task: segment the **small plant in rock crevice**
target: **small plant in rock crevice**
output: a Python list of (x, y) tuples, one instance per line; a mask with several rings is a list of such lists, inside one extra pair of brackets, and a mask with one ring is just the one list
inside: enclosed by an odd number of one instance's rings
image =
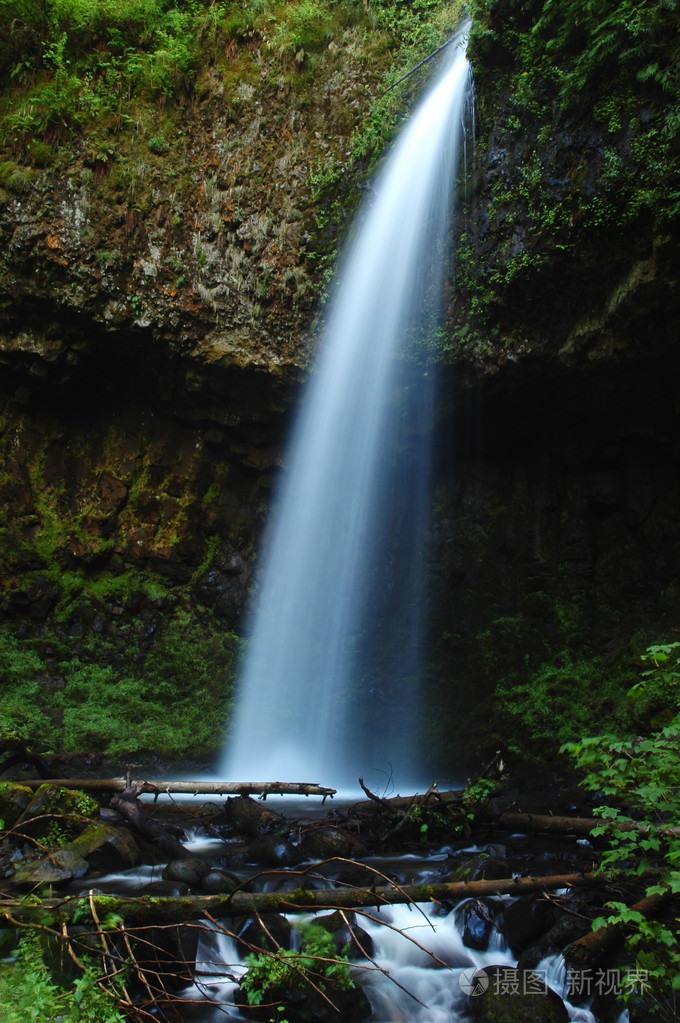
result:
[(325, 928), (310, 921), (300, 925), (300, 949), (289, 949), (250, 955), (246, 958), (247, 972), (241, 980), (240, 985), (246, 992), (249, 1005), (259, 1005), (265, 1000), (268, 992), (305, 987), (310, 982), (321, 990), (347, 990), (355, 986), (350, 974), (349, 961), (346, 952), (338, 955), (331, 935)]

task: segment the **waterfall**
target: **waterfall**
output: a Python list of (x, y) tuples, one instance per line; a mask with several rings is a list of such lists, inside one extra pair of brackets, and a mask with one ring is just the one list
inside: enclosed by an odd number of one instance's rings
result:
[(449, 48), (451, 56), (411, 117), (385, 163), (342, 260), (319, 351), (290, 440), (283, 483), (277, 495), (264, 540), (258, 586), (251, 606), (234, 721), (221, 766), (221, 775), (236, 779), (314, 780), (337, 786), (355, 785), (359, 774), (377, 786), (391, 777), (399, 785), (421, 784), (420, 681), (427, 534), (429, 522), (432, 418), (435, 379), (432, 341), (440, 315), (454, 190), (470, 82), (463, 29)]

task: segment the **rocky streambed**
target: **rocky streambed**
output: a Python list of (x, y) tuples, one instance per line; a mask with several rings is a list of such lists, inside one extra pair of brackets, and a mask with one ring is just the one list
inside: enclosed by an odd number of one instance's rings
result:
[(509, 783), (470, 790), (392, 799), (377, 797), (336, 805), (333, 800), (235, 797), (178, 801), (132, 794), (92, 796), (47, 782), (36, 788), (13, 779), (0, 785), (0, 801), (5, 827), (0, 844), (0, 869), (3, 875), (4, 950), (11, 957), (17, 925), (35, 922), (36, 904), (54, 935), (47, 946), (63, 966), (64, 946), (129, 966), (125, 1008), (133, 1020), (149, 1012), (166, 1020), (209, 1023), (217, 1019), (285, 1019), (292, 1023), (326, 1020), (447, 1023), (473, 1019), (535, 1023), (609, 1023), (647, 1020), (649, 1009), (640, 976), (615, 945), (606, 947), (598, 958), (575, 965), (568, 952), (613, 893), (602, 877), (592, 876), (600, 857), (592, 839), (582, 834), (523, 833), (509, 828), (510, 811), (546, 810), (546, 798), (572, 816), (590, 812), (582, 794), (551, 785), (548, 790), (521, 793)]

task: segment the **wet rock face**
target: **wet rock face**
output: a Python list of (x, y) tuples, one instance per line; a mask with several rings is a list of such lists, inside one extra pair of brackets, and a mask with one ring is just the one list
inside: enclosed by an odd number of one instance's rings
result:
[[(191, 586), (192, 597), (232, 629), (238, 624), (251, 575), (254, 553), (279, 458), (278, 438), (285, 435), (291, 386), (251, 371), (224, 371), (192, 393), (186, 389), (191, 366), (173, 359), (154, 366), (128, 342), (115, 354), (111, 337), (102, 337), (104, 351), (74, 367), (51, 368), (34, 384), (29, 369), (20, 372), (15, 365), (9, 379), (15, 394), (1, 398), (4, 428), (0, 436), (0, 516), (9, 539), (0, 552), (5, 578), (3, 609), (6, 614), (43, 621), (63, 596), (63, 574), (125, 576), (131, 572), (158, 578), (160, 589)], [(115, 608), (87, 598), (87, 586), (70, 626), (77, 632), (102, 629), (107, 618), (115, 617)], [(135, 601), (134, 586), (124, 595), (118, 613), (141, 614), (150, 601)]]

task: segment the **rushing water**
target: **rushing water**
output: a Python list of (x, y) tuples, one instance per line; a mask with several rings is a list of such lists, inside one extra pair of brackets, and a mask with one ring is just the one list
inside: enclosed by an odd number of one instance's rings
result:
[[(494, 933), (485, 951), (474, 950), (464, 945), (457, 909), (442, 917), (431, 904), (422, 906), (395, 906), (369, 911), (357, 921), (373, 940), (373, 965), (365, 961), (354, 969), (354, 980), (362, 985), (372, 1006), (371, 1023), (467, 1023), (470, 1019), (469, 985), (474, 974), (488, 965), (512, 967), (516, 961), (500, 934)], [(206, 929), (198, 946), (196, 984), (183, 992), (183, 997), (195, 1000), (195, 1016), (187, 1010), (187, 1019), (202, 1023), (244, 1019), (232, 1002), (236, 986), (245, 969), (234, 941), (219, 930)], [(570, 1023), (597, 1023), (597, 1018), (586, 1004), (580, 1006), (569, 1003), (564, 963), (560, 955), (545, 960), (536, 968), (538, 977), (562, 998)], [(628, 1023), (628, 1014), (624, 1009), (615, 1023)]]
[(378, 785), (392, 774), (400, 786), (423, 783), (419, 739), (419, 684), (425, 555), (428, 514), (434, 372), (427, 355), (440, 313), (458, 155), (462, 145), (470, 78), (462, 33), (449, 49), (452, 56), (410, 119), (387, 160), (342, 263), (319, 354), (288, 449), (286, 473), (265, 538), (258, 589), (250, 613), (249, 640), (242, 668), (235, 718), (220, 774), (239, 779), (313, 780), (341, 786), (355, 784), (359, 774)]

